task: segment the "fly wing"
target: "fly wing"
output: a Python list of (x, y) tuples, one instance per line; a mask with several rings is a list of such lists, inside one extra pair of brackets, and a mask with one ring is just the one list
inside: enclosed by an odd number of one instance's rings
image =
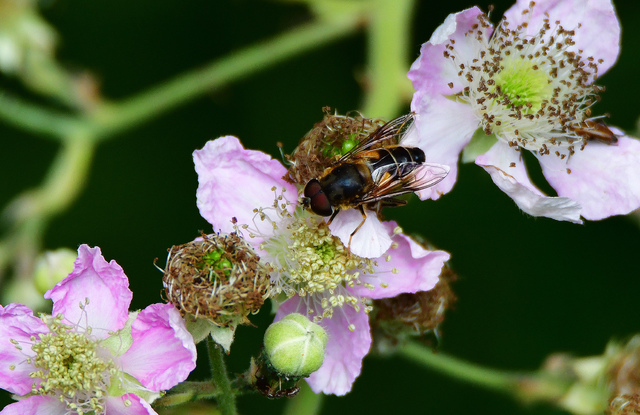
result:
[(393, 165), (378, 169), (379, 174), (374, 179), (375, 184), (370, 191), (357, 201), (362, 204), (371, 203), (409, 193), (416, 192), (435, 185), (445, 178), (449, 171), (449, 166), (433, 163), (403, 163), (405, 164)]
[(339, 164), (353, 158), (360, 153), (371, 148), (377, 144), (393, 138), (401, 138), (411, 127), (415, 118), (414, 112), (397, 118), (390, 121), (380, 127), (372, 133), (365, 139), (359, 143), (352, 149), (341, 157), (335, 164)]

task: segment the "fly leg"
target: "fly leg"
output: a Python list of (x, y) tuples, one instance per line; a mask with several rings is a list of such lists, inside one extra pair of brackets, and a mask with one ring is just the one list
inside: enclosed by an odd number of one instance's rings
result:
[(364, 205), (359, 205), (358, 207), (362, 215), (363, 219), (361, 222), (355, 229), (351, 234), (349, 239), (348, 248), (349, 254), (351, 251), (350, 247), (353, 236), (362, 227), (365, 222), (367, 218), (367, 215), (364, 208)]
[(333, 220), (336, 216), (339, 213), (340, 209), (335, 209), (327, 222), (327, 226), (331, 224)]

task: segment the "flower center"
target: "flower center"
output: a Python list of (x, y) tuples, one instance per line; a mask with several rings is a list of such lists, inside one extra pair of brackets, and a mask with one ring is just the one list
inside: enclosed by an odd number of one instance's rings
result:
[[(340, 308), (348, 304), (358, 311), (365, 300), (349, 292), (347, 288), (364, 284), (359, 277), (364, 273), (374, 273), (374, 261), (350, 254), (339, 238), (332, 235), (326, 223), (302, 209), (297, 209), (291, 213), (286, 209), (288, 202), (283, 204), (274, 204), (273, 208), (276, 212), (277, 219), (271, 218), (273, 235), (257, 235), (265, 239), (260, 248), (268, 253), (262, 257), (275, 269), (271, 276), (274, 294), (284, 293), (288, 298), (298, 294), (307, 304), (307, 313), (314, 316), (315, 321), (332, 317), (335, 308)], [(271, 213), (271, 208), (257, 210), (264, 221)], [(364, 306), (365, 311), (369, 310), (370, 306)]]
[(79, 414), (92, 412), (99, 413), (104, 413), (104, 399), (106, 398), (110, 377), (117, 372), (112, 361), (106, 361), (99, 355), (97, 342), (90, 339), (87, 334), (74, 331), (73, 327), (62, 323), (62, 315), (43, 318), (51, 333), (40, 334), (38, 339), (31, 337), (34, 342), (31, 349), (37, 354), (33, 359), (33, 363), (37, 370), (31, 373), (31, 377), (41, 380), (39, 384), (34, 384), (33, 393), (43, 395), (55, 396), (62, 402), (66, 403), (68, 407)]
[(593, 84), (598, 70), (593, 58), (584, 58), (574, 50), (574, 31), (566, 30), (557, 22), (553, 31), (547, 18), (536, 35), (526, 35), (527, 22), (511, 30), (505, 18), (489, 38), (493, 29), (486, 15), (480, 15), (478, 23), (466, 35), (466, 40), (473, 49), (472, 53), (459, 54), (454, 41), (450, 40), (443, 55), (455, 65), (458, 77), (464, 88), (455, 97), (471, 106), (485, 134), (492, 135), (514, 147), (518, 146), (536, 152), (540, 155), (555, 154), (562, 158), (572, 154), (585, 143), (585, 130), (588, 126), (591, 105), (599, 99), (598, 94), (601, 89)]
[(541, 107), (543, 102), (547, 100), (551, 97), (553, 92), (547, 74), (532, 62), (512, 57), (503, 60), (504, 68), (494, 76), (495, 84), (494, 90), (499, 92), (497, 100), (509, 101), (512, 104), (506, 104), (512, 108), (521, 108), (525, 113), (530, 114), (536, 113)]

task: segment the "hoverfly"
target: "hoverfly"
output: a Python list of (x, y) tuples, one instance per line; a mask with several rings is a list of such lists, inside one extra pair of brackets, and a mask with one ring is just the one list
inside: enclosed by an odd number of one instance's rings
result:
[(342, 209), (358, 208), (362, 214), (363, 220), (350, 235), (349, 250), (352, 236), (365, 224), (367, 216), (365, 208), (373, 210), (379, 215), (381, 208), (387, 206), (400, 206), (406, 204), (406, 200), (396, 199), (397, 196), (421, 190), (433, 186), (445, 178), (449, 170), (448, 166), (426, 162), (425, 153), (419, 148), (386, 143), (399, 141), (413, 125), (415, 114), (411, 113), (392, 120), (377, 129), (331, 165), (317, 179), (312, 179), (305, 185), (302, 201), (304, 207), (321, 216), (329, 216), (328, 225)]

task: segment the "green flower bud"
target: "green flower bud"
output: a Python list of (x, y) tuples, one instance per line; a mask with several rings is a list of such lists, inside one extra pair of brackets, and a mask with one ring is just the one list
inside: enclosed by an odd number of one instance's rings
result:
[(73, 270), (74, 262), (77, 256), (76, 252), (66, 248), (61, 248), (54, 251), (48, 251), (39, 256), (36, 263), (34, 274), (34, 279), (36, 288), (41, 295), (55, 286), (59, 282), (70, 274)]
[(281, 320), (270, 325), (266, 331), (264, 339), (265, 354), (270, 364), (282, 377), (306, 377), (320, 368), (324, 359), (324, 354), (327, 342), (327, 335), (324, 329), (301, 314), (293, 313), (286, 316)]

